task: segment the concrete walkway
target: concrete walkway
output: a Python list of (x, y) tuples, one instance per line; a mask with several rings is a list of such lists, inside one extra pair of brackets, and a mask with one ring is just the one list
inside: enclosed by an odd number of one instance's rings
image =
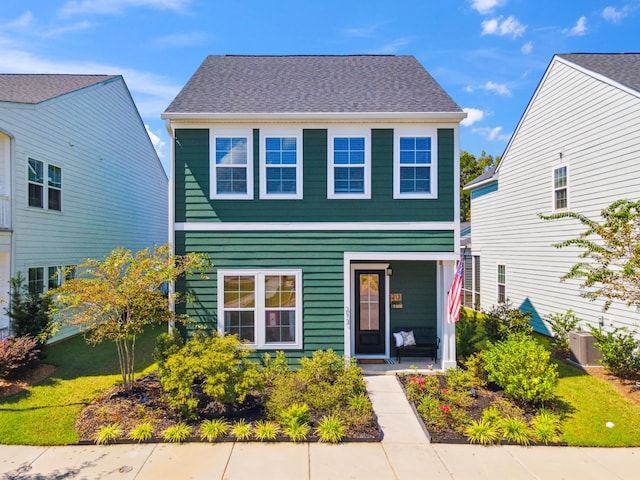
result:
[(640, 478), (640, 448), (608, 449), (557, 447), (485, 447), (465, 445), (430, 444), (393, 375), (367, 376), (368, 389), (385, 438), (379, 443), (350, 443), (331, 445), (317, 443), (303, 444), (223, 443), (216, 444), (194, 443), (181, 445), (163, 444), (46, 447), (0, 446), (0, 479), (56, 480), (69, 479), (120, 479), (124, 480), (193, 479), (219, 480), (248, 479), (283, 480), (356, 479), (379, 480), (454, 479), (626, 479), (630, 480)]

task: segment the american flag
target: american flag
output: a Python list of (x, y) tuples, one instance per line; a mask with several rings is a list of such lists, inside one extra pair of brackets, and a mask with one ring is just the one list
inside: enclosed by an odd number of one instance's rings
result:
[(448, 294), (447, 305), (447, 323), (456, 323), (459, 319), (461, 304), (461, 298), (463, 277), (464, 261), (464, 251), (460, 257), (456, 272), (450, 289)]

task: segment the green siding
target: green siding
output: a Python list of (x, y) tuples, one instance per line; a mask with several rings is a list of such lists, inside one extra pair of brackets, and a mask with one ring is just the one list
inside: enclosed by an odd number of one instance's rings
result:
[(336, 200), (327, 199), (327, 129), (303, 129), (303, 200), (259, 200), (259, 131), (254, 129), (254, 200), (219, 200), (213, 201), (209, 199), (209, 134), (207, 129), (176, 129), (175, 161), (176, 166), (175, 185), (176, 204), (175, 216), (176, 222), (209, 222), (214, 221), (237, 222), (273, 222), (284, 221), (299, 222), (320, 221), (331, 222), (454, 221), (453, 188), (454, 154), (454, 137), (452, 129), (438, 129), (438, 199), (429, 200), (393, 199), (393, 129), (372, 129), (372, 199)]
[[(292, 359), (307, 355), (318, 349), (332, 348), (342, 355), (344, 344), (344, 318), (343, 275), (345, 251), (434, 252), (453, 250), (454, 234), (450, 231), (417, 232), (386, 231), (373, 234), (369, 232), (175, 232), (176, 253), (207, 252), (214, 263), (214, 269), (205, 280), (198, 276), (191, 276), (177, 285), (179, 291), (189, 290), (197, 299), (194, 303), (178, 305), (179, 311), (189, 314), (196, 322), (190, 327), (216, 328), (217, 297), (216, 269), (267, 268), (290, 268), (303, 269), (303, 334), (304, 350), (287, 352)], [(393, 265), (392, 292), (397, 286), (407, 292), (407, 312), (411, 312), (411, 321), (431, 321), (436, 312), (431, 312), (435, 301), (435, 262), (399, 263)], [(393, 312), (391, 320), (395, 323), (397, 319)]]

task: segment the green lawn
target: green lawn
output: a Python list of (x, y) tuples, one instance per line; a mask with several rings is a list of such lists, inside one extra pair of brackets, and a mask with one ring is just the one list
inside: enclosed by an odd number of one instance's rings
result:
[[(563, 362), (558, 362), (560, 375), (560, 380), (556, 391), (564, 409), (566, 417), (562, 424), (563, 440), (573, 446), (623, 447), (640, 446), (640, 406), (628, 400), (617, 392), (612, 386), (607, 383)], [(607, 422), (611, 422), (615, 425), (611, 428), (606, 427)]]
[[(115, 344), (107, 341), (95, 347), (87, 345), (83, 337), (79, 336), (48, 347), (45, 361), (58, 367), (51, 377), (33, 387), (27, 392), (0, 399), (0, 444), (55, 445), (74, 443), (78, 441), (78, 437), (74, 430), (74, 423), (82, 408), (101, 393), (120, 382), (121, 378), (119, 370)], [(138, 340), (136, 346), (136, 371), (141, 372), (152, 365), (151, 354), (157, 336), (167, 327), (157, 327), (147, 331)]]

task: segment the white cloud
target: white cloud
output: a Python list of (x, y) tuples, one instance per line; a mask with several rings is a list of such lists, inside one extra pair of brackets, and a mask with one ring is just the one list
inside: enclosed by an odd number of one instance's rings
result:
[(380, 26), (379, 24), (375, 24), (367, 26), (347, 28), (342, 30), (342, 33), (349, 37), (364, 38), (368, 38), (372, 36)]
[(89, 14), (117, 14), (128, 8), (137, 7), (147, 7), (162, 10), (171, 10), (180, 12), (184, 11), (191, 0), (70, 0), (65, 3), (59, 11), (60, 15)]
[(475, 133), (478, 133), (486, 137), (490, 141), (508, 141), (511, 135), (501, 134), (503, 128), (502, 126), (498, 126), (493, 128), (488, 127), (480, 128), (475, 128), (471, 130)]
[(470, 126), (477, 122), (481, 121), (484, 117), (484, 111), (478, 109), (472, 108), (463, 108), (463, 111), (467, 113), (467, 117), (461, 123), (461, 125), (466, 126)]
[(586, 16), (581, 16), (573, 27), (569, 29), (563, 29), (563, 33), (569, 36), (583, 36), (587, 33), (588, 29), (587, 24), (587, 20)]
[(144, 124), (145, 128), (154, 147), (157, 153), (159, 158), (163, 158), (164, 154), (162, 150), (165, 146), (165, 142), (158, 136), (152, 132), (147, 124)]
[(533, 42), (530, 41), (526, 43), (521, 47), (521, 52), (524, 54), (529, 54), (532, 52), (533, 48)]
[(30, 27), (33, 23), (34, 17), (31, 11), (27, 11), (15, 20), (3, 25), (4, 28), (14, 28), (21, 29)]
[(503, 20), (502, 15), (499, 18), (487, 19), (481, 22), (482, 30), (482, 35), (489, 35), (510, 36), (515, 39), (523, 35), (526, 30), (527, 26), (520, 23), (514, 16), (510, 16)]
[(411, 43), (411, 39), (405, 38), (401, 38), (388, 43), (373, 51), (372, 53), (379, 54), (393, 54), (397, 52), (401, 48)]
[(495, 8), (500, 7), (506, 4), (508, 0), (471, 0), (471, 7), (481, 14), (486, 14), (490, 12)]
[(511, 92), (506, 84), (499, 84), (492, 81), (488, 81), (484, 84), (475, 86), (471, 85), (464, 87), (464, 90), (469, 93), (479, 89), (488, 92), (494, 93), (498, 95), (511, 96)]
[(601, 14), (604, 19), (613, 23), (620, 23), (622, 19), (628, 14), (628, 7), (625, 7), (621, 10), (617, 10), (615, 7), (609, 6), (604, 8)]

